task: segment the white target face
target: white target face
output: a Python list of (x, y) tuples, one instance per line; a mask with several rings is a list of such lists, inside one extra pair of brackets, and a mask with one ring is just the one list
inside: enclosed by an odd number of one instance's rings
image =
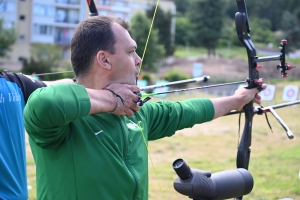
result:
[(297, 86), (292, 85), (289, 85), (285, 86), (283, 93), (283, 101), (294, 101), (298, 99), (298, 97), (299, 87)]
[(274, 98), (276, 87), (275, 85), (268, 85), (266, 89), (264, 91), (260, 92), (260, 97), (261, 95), (262, 100), (267, 101), (272, 101)]

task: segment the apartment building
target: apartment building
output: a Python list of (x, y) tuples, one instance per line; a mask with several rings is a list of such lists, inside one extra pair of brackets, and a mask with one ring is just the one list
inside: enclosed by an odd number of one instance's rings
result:
[[(4, 18), (4, 27), (9, 28), (13, 27), (16, 29), (18, 36), (17, 42), (13, 45), (12, 50), (8, 53), (8, 57), (0, 60), (0, 70), (21, 71), (23, 61), (30, 58), (30, 48), (33, 43), (42, 43), (58, 45), (58, 48), (62, 48), (63, 52), (62, 58), (70, 59), (70, 42), (75, 28), (77, 24), (88, 16), (89, 12), (86, 0), (0, 0), (0, 18)], [(137, 12), (143, 12), (151, 6), (156, 4), (156, 0), (95, 0), (96, 6), (100, 15), (112, 15), (121, 17), (127, 20)], [(175, 6), (173, 2), (169, 0), (160, 0), (160, 8), (174, 12)]]
[[(99, 15), (112, 15), (117, 16), (123, 18), (127, 20), (131, 20), (129, 19), (138, 12), (140, 12), (145, 13), (147, 9), (150, 9), (151, 7), (156, 5), (157, 1), (158, 0), (101, 0), (95, 1), (95, 2)], [(159, 3), (159, 7), (165, 11), (166, 12), (170, 12), (174, 14), (176, 14), (176, 7), (173, 1), (169, 0), (160, 0)]]
[(78, 23), (86, 17), (87, 13), (86, 4), (86, 0), (6, 0), (2, 0), (0, 7), (0, 18), (4, 18), (4, 24), (6, 28), (14, 27), (18, 35), (18, 38), (16, 42), (13, 46), (11, 52), (9, 52), (8, 57), (0, 60), (0, 68), (15, 71), (21, 70), (22, 66), (22, 62), (30, 57), (30, 50), (31, 44), (36, 43), (56, 44), (63, 49), (63, 55), (61, 56), (68, 58), (70, 42), (73, 34), (74, 29)]

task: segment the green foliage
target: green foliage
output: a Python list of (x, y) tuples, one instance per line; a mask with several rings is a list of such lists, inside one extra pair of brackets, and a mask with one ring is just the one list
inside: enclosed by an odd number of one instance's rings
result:
[[(184, 73), (174, 69), (169, 71), (165, 74), (164, 79), (167, 81), (172, 82), (182, 80), (188, 79), (189, 78), (187, 74)], [(179, 86), (183, 88), (186, 87), (187, 84), (181, 84), (176, 87), (180, 87)]]
[(174, 4), (175, 3), (177, 11), (178, 12), (182, 14), (185, 14), (188, 9), (190, 2), (191, 1), (177, 0), (173, 0)]
[(209, 0), (194, 0), (190, 5), (189, 13), (188, 17), (189, 17), (192, 28), (193, 34), (191, 38), (191, 43), (198, 45), (203, 45), (207, 50), (209, 55), (211, 54), (215, 54), (215, 49), (217, 45), (218, 40), (221, 36), (220, 32), (221, 32), (223, 24), (223, 9), (224, 5), (222, 0), (217, 0), (213, 1)]
[(273, 40), (274, 35), (272, 31), (271, 30), (271, 24), (270, 20), (266, 19), (257, 18), (253, 18), (251, 22), (251, 29), (254, 31), (251, 31), (251, 37), (254, 43), (255, 42), (262, 43), (266, 44), (272, 42)]
[(148, 85), (152, 84), (152, 78), (150, 74), (146, 73), (142, 75), (142, 79), (147, 81)]
[(175, 43), (177, 45), (186, 45), (188, 41), (192, 34), (191, 25), (188, 18), (186, 17), (177, 17), (176, 20), (176, 26)]
[(152, 71), (156, 71), (157, 70), (157, 66), (155, 65), (160, 59), (164, 57), (165, 51), (163, 45), (159, 45), (158, 35), (158, 31), (154, 28), (152, 28), (150, 38), (148, 42), (146, 47), (146, 44), (147, 39), (150, 25), (150, 21), (145, 15), (141, 13), (137, 13), (136, 15), (131, 18), (131, 28), (129, 31), (132, 37), (136, 42), (140, 48), (137, 49), (137, 54), (141, 56), (142, 57), (144, 53), (144, 49), (146, 48), (146, 51), (146, 52), (143, 59), (142, 68), (144, 70)]
[[(63, 63), (62, 62), (61, 58), (62, 52), (62, 50), (56, 46), (55, 45), (43, 44), (41, 44), (37, 43), (32, 45), (31, 54), (29, 61), (27, 60), (24, 61), (23, 66), (22, 73), (27, 74), (35, 74), (46, 73), (57, 72), (61, 66), (61, 64), (67, 65)], [(75, 76), (71, 73), (67, 74), (61, 74), (49, 75), (41, 76), (42, 81), (43, 80), (54, 80), (64, 78), (70, 78)], [(67, 69), (71, 70), (70, 63), (68, 67), (63, 66), (63, 70)]]
[[(280, 31), (284, 33), (275, 41), (271, 41), (277, 43), (283, 38), (287, 38), (289, 42), (287, 48), (291, 50), (298, 48), (300, 48), (300, 36), (299, 32), (300, 20), (300, 13), (299, 0), (291, 0), (287, 1), (277, 0), (267, 0), (263, 1), (259, 0), (246, 1), (249, 19), (249, 23), (251, 30), (251, 35), (254, 42), (263, 40), (261, 39), (266, 37), (269, 43), (270, 39), (275, 36), (271, 36), (270, 31), (274, 32)], [(230, 18), (230, 20), (234, 21), (234, 15), (238, 10), (237, 6), (236, 1), (226, 1), (225, 11), (227, 18)], [(255, 24), (260, 20), (265, 21), (266, 19), (270, 21), (270, 26), (265, 27), (260, 25), (256, 26)], [(266, 41), (263, 42), (266, 43)]]
[(0, 18), (0, 57), (5, 57), (7, 52), (7, 51), (11, 50), (11, 47), (16, 41), (17, 36), (15, 30), (13, 28), (7, 29), (4, 26), (4, 20)]
[[(283, 38), (288, 40), (288, 50), (292, 50), (296, 48), (300, 48), (300, 27), (299, 18), (297, 18), (297, 16), (288, 11), (286, 11), (283, 13), (281, 25), (282, 23), (282, 28), (284, 31)], [(300, 13), (300, 8), (299, 11)]]
[[(174, 51), (174, 45), (171, 40), (172, 40), (171, 27), (172, 14), (170, 12), (166, 12), (166, 13), (159, 7), (157, 7), (155, 18), (157, 20), (154, 20), (153, 27), (158, 30), (159, 43), (164, 45), (166, 55), (173, 55)], [(155, 10), (156, 7), (154, 5), (151, 9), (147, 10), (146, 14), (149, 19), (152, 20)]]
[(222, 28), (221, 33), (221, 37), (218, 42), (218, 46), (224, 47), (237, 46), (241, 46), (241, 42), (239, 40), (237, 36), (236, 30), (235, 23), (232, 19), (227, 19), (225, 20), (224, 21), (224, 25)]

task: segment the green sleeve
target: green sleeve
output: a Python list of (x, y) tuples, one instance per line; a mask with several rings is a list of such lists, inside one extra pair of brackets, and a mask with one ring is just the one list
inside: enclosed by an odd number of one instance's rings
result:
[(213, 119), (214, 115), (214, 108), (212, 102), (208, 99), (205, 98), (201, 99), (192, 99), (180, 102), (163, 101), (155, 103), (145, 103), (145, 109), (143, 108), (144, 115), (148, 124), (149, 132), (148, 139), (153, 140), (168, 136), (172, 136), (177, 130), (179, 130), (192, 127), (196, 124), (204, 123)]
[(25, 128), (31, 140), (39, 146), (47, 148), (53, 148), (58, 146), (67, 140), (70, 128), (69, 123), (77, 119), (88, 115), (91, 106), (89, 98), (85, 88), (83, 86), (72, 84), (61, 84), (37, 89), (30, 97), (25, 107), (24, 112)]

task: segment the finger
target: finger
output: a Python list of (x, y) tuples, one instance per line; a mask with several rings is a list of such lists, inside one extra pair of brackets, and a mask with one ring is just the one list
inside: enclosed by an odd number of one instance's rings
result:
[(134, 113), (131, 109), (127, 109), (126, 114), (127, 117), (132, 117), (130, 116), (134, 115)]
[(129, 85), (129, 89), (134, 92), (140, 92), (140, 88), (136, 85)]
[(258, 93), (255, 97), (256, 99), (261, 100), (261, 97)]
[(265, 90), (267, 88), (267, 84), (262, 84), (261, 87), (262, 88), (261, 91)]

